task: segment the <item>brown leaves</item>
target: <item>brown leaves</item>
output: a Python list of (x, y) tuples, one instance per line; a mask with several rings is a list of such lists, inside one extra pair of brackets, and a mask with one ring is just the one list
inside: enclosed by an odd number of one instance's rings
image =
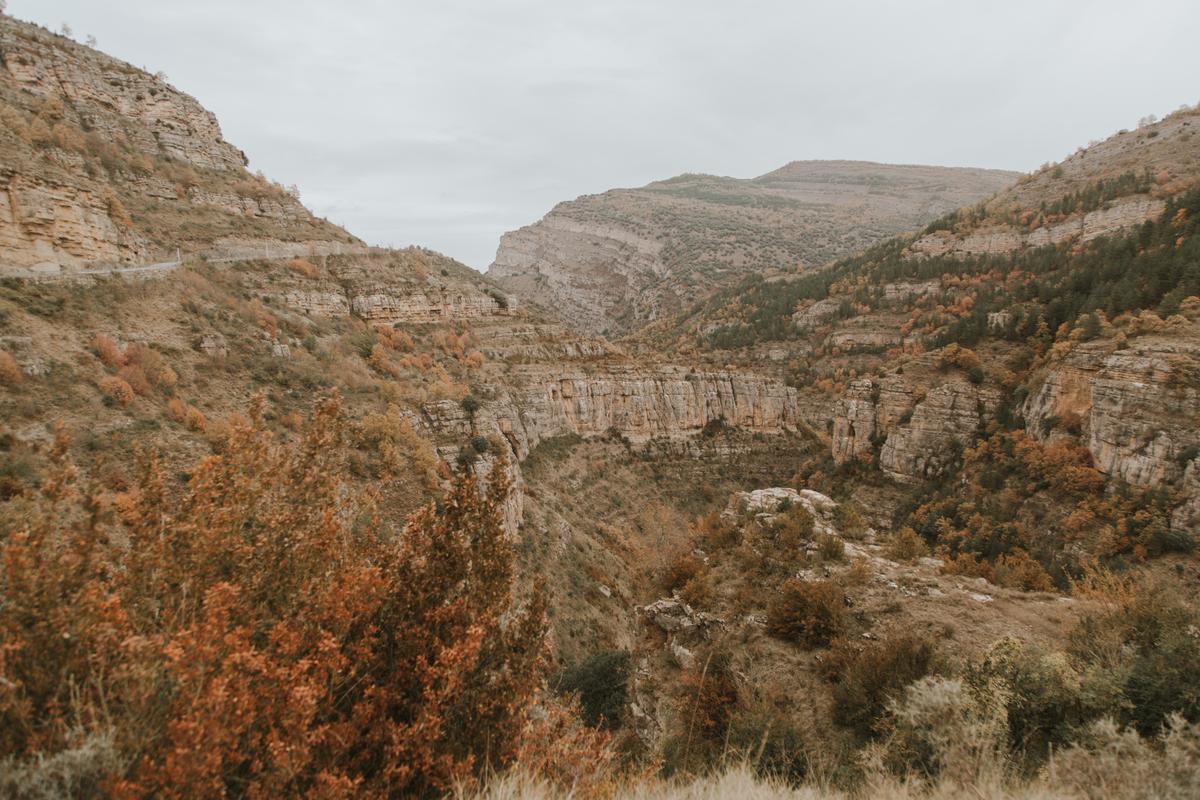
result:
[[(500, 463), (482, 488), (476, 477), (460, 477), (443, 500), (411, 517), (402, 534), (386, 542), (377, 520), (351, 524), (371, 502), (345, 485), (345, 430), (337, 397), (320, 403), (297, 443), (284, 445), (263, 427), (258, 410), (230, 422), (221, 452), (196, 464), (185, 491), (169, 490), (161, 460), (153, 453), (142, 454), (139, 475), (119, 500), (120, 522), (107, 518), (101, 503), (78, 498), (64, 443), (56, 449), (59, 469), (44, 480), (41, 505), (3, 545), (5, 601), (0, 607), (0, 756), (51, 755), (64, 746), (70, 725), (115, 726), (128, 772), (109, 776), (115, 796), (191, 797), (386, 796), (438, 794), (485, 767), (501, 767), (515, 759), (529, 701), (540, 684), (546, 605), (539, 591), (522, 610), (512, 600), (513, 555), (501, 521), (508, 485)], [(112, 547), (110, 530), (119, 526), (129, 546)]]

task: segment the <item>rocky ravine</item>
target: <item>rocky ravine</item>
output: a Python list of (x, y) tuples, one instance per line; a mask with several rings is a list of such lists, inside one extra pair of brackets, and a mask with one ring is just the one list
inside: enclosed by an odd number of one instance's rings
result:
[(552, 311), (584, 332), (612, 335), (627, 334), (749, 274), (770, 270), (814, 267), (930, 221), (941, 214), (980, 199), (1011, 183), (1017, 175), (1003, 171), (886, 165), (861, 162), (797, 162), (751, 181), (690, 174), (637, 189), (620, 189), (559, 204), (539, 222), (504, 235), (488, 275), (516, 295)]

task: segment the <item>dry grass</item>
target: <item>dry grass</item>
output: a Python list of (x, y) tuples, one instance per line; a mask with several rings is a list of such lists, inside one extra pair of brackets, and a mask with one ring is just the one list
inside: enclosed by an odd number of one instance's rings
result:
[[(748, 766), (736, 766), (724, 772), (681, 781), (642, 778), (613, 784), (597, 796), (626, 800), (865, 800), (869, 798), (892, 798), (896, 800), (956, 800), (969, 797), (981, 800), (1185, 800), (1196, 797), (1196, 786), (1200, 786), (1200, 726), (1186, 724), (1176, 718), (1158, 741), (1149, 741), (1104, 721), (1089, 730), (1086, 744), (1062, 751), (1047, 767), (1031, 778), (1016, 777), (1010, 766), (987, 745), (988, 734), (977, 729), (956, 731), (966, 742), (945, 742), (946, 754), (959, 760), (936, 779), (913, 772), (897, 775), (871, 764), (859, 785), (850, 791), (814, 782), (795, 786), (756, 774)], [(482, 791), (459, 790), (454, 796), (459, 800), (565, 800), (583, 796), (570, 786), (564, 787), (517, 771), (495, 779)]]

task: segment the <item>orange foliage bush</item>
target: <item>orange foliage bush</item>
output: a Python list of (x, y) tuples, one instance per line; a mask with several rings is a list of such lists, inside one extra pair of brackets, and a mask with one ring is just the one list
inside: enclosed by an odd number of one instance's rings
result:
[(145, 397), (151, 395), (152, 389), (143, 369), (139, 364), (127, 364), (118, 371), (118, 377), (125, 381), (131, 388), (135, 394)]
[(0, 351), (0, 384), (8, 386), (15, 386), (20, 384), (23, 379), (23, 375), (19, 365), (13, 357), (7, 351)]
[(382, 325), (378, 325), (374, 328), (382, 342), (392, 349), (401, 352), (411, 352), (414, 348), (414, 342), (411, 336), (407, 332), (394, 328)]
[(116, 369), (124, 365), (125, 359), (123, 351), (115, 340), (103, 333), (97, 333), (92, 342), (92, 349), (104, 364), (112, 369)]
[(121, 405), (127, 405), (133, 401), (135, 397), (135, 392), (128, 382), (122, 378), (117, 376), (106, 376), (99, 381), (98, 387), (103, 394), (112, 397), (115, 401)]
[(687, 734), (691, 744), (702, 742), (719, 742), (724, 739), (738, 702), (738, 691), (726, 656), (722, 652), (709, 655), (701, 669), (688, 671), (681, 680), (681, 688), (686, 698), (686, 712), (688, 716)]
[(175, 396), (169, 400), (167, 405), (168, 413), (175, 422), (182, 423), (185, 421), (188, 408), (186, 403)]
[(31, 765), (65, 752), (78, 735), (110, 736), (116, 753), (80, 792), (128, 797), (381, 797), (442, 795), (460, 780), (513, 762), (542, 666), (545, 602), (540, 591), (521, 609), (512, 600), (513, 551), (502, 527), (502, 505), (509, 487), (499, 465), (482, 492), (473, 477), (460, 477), (442, 500), (413, 515), (400, 533), (386, 532), (367, 494), (348, 490), (340, 401), (323, 401), (297, 441), (284, 444), (265, 430), (257, 408), (248, 419), (231, 418), (222, 451), (197, 463), (185, 489), (173, 488), (157, 455), (143, 454), (139, 474), (121, 499), (119, 521), (102, 495), (80, 496), (65, 435), (57, 435), (39, 495), (13, 523), (0, 549), (5, 600), (0, 611), (0, 758)]
[(168, 403), (168, 411), (171, 417), (177, 422), (184, 425), (190, 430), (201, 432), (205, 431), (207, 420), (201, 411), (177, 398), (172, 398)]
[(169, 391), (175, 387), (178, 379), (177, 375), (160, 353), (142, 344), (135, 343), (126, 348), (124, 359), (127, 365), (137, 366), (151, 385), (161, 390)]
[(951, 343), (944, 348), (939, 359), (939, 368), (944, 369), (955, 367), (968, 371), (982, 367), (982, 361), (973, 350)]
[(377, 342), (372, 348), (368, 360), (371, 367), (383, 374), (388, 375), (395, 378), (400, 376), (400, 371), (398, 367), (392, 363), (388, 348), (382, 343)]
[(206, 431), (207, 421), (204, 414), (197, 408), (189, 406), (186, 413), (184, 421), (185, 426), (190, 430), (198, 432)]
[(1052, 580), (1040, 564), (1021, 548), (1016, 548), (1010, 553), (1000, 555), (995, 562), (992, 580), (999, 585), (1026, 591), (1052, 591), (1054, 587)]

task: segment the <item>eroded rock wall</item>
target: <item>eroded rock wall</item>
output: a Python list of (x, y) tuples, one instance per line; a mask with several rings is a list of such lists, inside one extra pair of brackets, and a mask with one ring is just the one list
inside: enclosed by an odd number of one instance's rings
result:
[(148, 244), (134, 230), (112, 217), (107, 199), (85, 189), (0, 171), (0, 266), (42, 271), (57, 270), (61, 265), (80, 264), (97, 261), (117, 264), (138, 262), (148, 257)]
[(1152, 336), (1133, 339), (1125, 349), (1117, 350), (1107, 341), (1076, 345), (1060, 362), (1052, 366), (1039, 391), (1031, 396), (1023, 409), (1030, 434), (1041, 439), (1053, 434), (1057, 422), (1077, 421), (1098, 470), (1137, 486), (1150, 487), (1181, 478), (1187, 465), (1181, 458), (1200, 442), (1200, 346), (1193, 337)]
[(1104, 209), (1099, 209), (1028, 233), (1012, 228), (998, 228), (980, 231), (961, 236), (945, 231), (934, 232), (921, 237), (909, 246), (909, 254), (918, 257), (951, 255), (969, 256), (1006, 254), (1027, 246), (1032, 247), (1055, 245), (1074, 240), (1085, 242), (1104, 236), (1131, 229), (1161, 215), (1166, 206), (1164, 201), (1150, 197), (1138, 196), (1123, 199)]

